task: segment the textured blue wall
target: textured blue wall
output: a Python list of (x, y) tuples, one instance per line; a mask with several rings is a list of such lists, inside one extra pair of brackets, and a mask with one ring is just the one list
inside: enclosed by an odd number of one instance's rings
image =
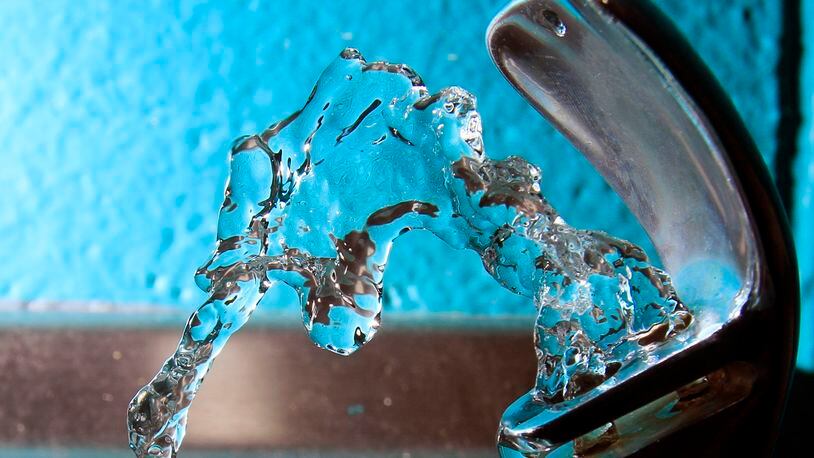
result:
[[(135, 304), (160, 304), (191, 311), (203, 298), (192, 282), (193, 271), (213, 247), (215, 225), (226, 174), (226, 152), (233, 137), (257, 131), (301, 106), (322, 68), (345, 46), (358, 47), (368, 58), (410, 63), (434, 90), (457, 83), (479, 96), (489, 154), (496, 157), (522, 153), (544, 168), (544, 192), (574, 226), (603, 229), (649, 247), (646, 237), (619, 200), (576, 152), (518, 97), (491, 64), (483, 44), (485, 27), (503, 1), (471, 0), (414, 2), (388, 1), (148, 2), (47, 1), (43, 4), (16, 0), (0, 2), (0, 186), (0, 248), (5, 266), (0, 272), (0, 298), (9, 301), (100, 301), (130, 308)], [(779, 111), (775, 73), (781, 29), (780, 2), (764, 0), (702, 2), (658, 1), (684, 32), (730, 93), (769, 163), (774, 159)], [(456, 312), (483, 314), (531, 313), (531, 305), (495, 286), (473, 254), (454, 252), (426, 234), (409, 233), (396, 245), (387, 278), (387, 306), (391, 313)], [(264, 311), (297, 312), (292, 302), (264, 303)], [(450, 284), (466, 288), (467, 296), (446, 287)], [(812, 192), (800, 190), (801, 202)]]
[[(814, 372), (814, 28), (804, 26), (804, 49), (801, 80), (803, 126), (800, 133), (799, 144), (799, 153), (794, 164), (794, 205), (792, 209), (794, 234), (798, 252), (798, 259), (801, 275), (801, 284), (803, 303), (801, 317), (802, 321), (798, 359), (798, 366)], [(804, 0), (802, 4), (802, 18), (814, 18), (814, 0)]]

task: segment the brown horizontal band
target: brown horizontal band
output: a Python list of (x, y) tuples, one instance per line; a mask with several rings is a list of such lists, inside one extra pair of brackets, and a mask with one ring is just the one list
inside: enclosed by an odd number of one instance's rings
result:
[[(184, 451), (203, 450), (267, 451), (278, 450), (342, 451), (358, 457), (372, 450), (400, 456), (495, 456), (495, 434), (502, 410), (533, 385), (536, 365), (530, 331), (383, 329), (369, 345), (350, 357), (342, 357), (314, 348), (302, 330), (279, 328), (246, 329), (234, 336), (213, 366), (191, 411)], [(126, 449), (125, 411), (130, 398), (150, 378), (175, 348), (180, 329), (67, 329), (32, 328), (0, 331), (0, 444), (18, 449), (33, 448)]]

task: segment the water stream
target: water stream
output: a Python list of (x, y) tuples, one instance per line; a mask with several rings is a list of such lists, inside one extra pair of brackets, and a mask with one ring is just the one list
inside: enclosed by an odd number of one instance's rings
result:
[[(600, 232), (576, 229), (568, 225), (540, 193), (541, 170), (518, 156), (495, 162), (485, 155), (475, 97), (455, 86), (431, 95), (418, 75), (407, 66), (365, 61), (357, 51), (347, 48), (325, 71), (302, 109), (256, 135), (239, 138), (231, 149), (230, 176), (219, 217), (217, 250), (196, 275), (196, 283), (211, 296), (188, 320), (177, 350), (132, 401), (127, 414), (130, 446), (137, 456), (175, 456), (183, 440), (188, 409), (214, 359), (232, 334), (244, 325), (266, 292), (273, 288), (294, 287), (300, 298), (304, 328), (317, 346), (348, 356), (372, 339), (381, 325), (383, 275), (393, 241), (409, 230), (428, 230), (454, 248), (475, 250), (488, 271), (503, 287), (529, 298), (539, 310), (534, 332), (539, 369), (533, 393), (541, 404), (554, 404), (580, 396), (688, 327), (694, 319), (675, 292), (668, 274), (650, 264), (640, 247)], [(466, 284), (448, 285), (465, 293)]]

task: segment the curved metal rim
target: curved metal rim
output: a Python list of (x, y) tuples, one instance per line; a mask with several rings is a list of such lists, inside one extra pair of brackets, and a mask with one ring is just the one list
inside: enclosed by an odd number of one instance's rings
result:
[[(742, 316), (686, 354), (680, 354), (671, 362), (672, 370), (651, 374), (646, 383), (629, 384), (656, 394), (659, 389), (651, 386), (661, 380), (674, 387), (682, 380), (670, 380), (664, 376), (680, 374), (690, 377), (705, 370), (712, 370), (729, 361), (750, 360), (762, 370), (754, 391), (762, 393), (745, 401), (746, 407), (759, 421), (748, 423), (736, 417), (744, 408), (717, 417), (718, 421), (739, 422), (739, 432), (765, 438), (766, 449), (771, 448), (780, 422), (794, 364), (799, 321), (799, 287), (795, 253), (786, 216), (768, 171), (753, 141), (731, 102), (715, 78), (670, 21), (654, 6), (645, 1), (587, 0), (612, 21), (617, 22), (644, 44), (703, 114), (720, 142), (723, 156), (730, 162), (732, 175), (737, 180), (757, 238), (761, 261), (756, 279), (760, 289), (753, 292), (750, 302), (761, 305), (744, 311)], [(578, 425), (583, 428), (597, 422), (590, 419), (589, 413), (604, 410), (609, 414), (623, 409), (624, 393), (632, 394), (629, 387), (620, 386), (609, 391), (616, 391), (615, 399), (595, 399), (590, 408), (581, 408), (565, 421), (558, 420), (546, 426), (545, 437), (559, 443), (575, 430), (568, 431)], [(747, 445), (722, 438), (716, 433), (705, 442), (729, 451), (744, 448), (753, 453), (761, 447), (753, 442)], [(670, 439), (668, 443), (681, 444), (680, 437), (696, 439), (713, 420), (705, 420)], [(647, 395), (638, 392), (637, 398)]]
[[(735, 177), (739, 182), (761, 248), (762, 268), (758, 274), (762, 290), (756, 300), (772, 305), (765, 312), (756, 312), (741, 332), (734, 335), (744, 339), (762, 337), (768, 344), (763, 350), (764, 374), (775, 382), (766, 382), (762, 411), (773, 425), (768, 431), (761, 427), (747, 426), (755, 435), (742, 437), (765, 437), (770, 447), (776, 437), (787, 397), (795, 361), (799, 329), (800, 294), (796, 255), (786, 214), (768, 170), (753, 140), (731, 101), (719, 83), (682, 35), (662, 12), (649, 2), (637, 1), (603, 0), (595, 3), (646, 43), (705, 115), (723, 145), (723, 152), (731, 164)], [(732, 348), (734, 355), (743, 352), (743, 348)], [(753, 445), (740, 444), (755, 453)], [(738, 347), (737, 340), (729, 346)]]

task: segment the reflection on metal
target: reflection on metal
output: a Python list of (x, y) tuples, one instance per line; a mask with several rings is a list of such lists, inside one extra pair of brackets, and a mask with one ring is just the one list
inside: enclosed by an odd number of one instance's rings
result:
[(747, 363), (736, 362), (728, 365), (683, 387), (676, 391), (657, 399), (558, 448), (549, 455), (553, 458), (578, 457), (603, 457), (608, 458), (628, 456), (644, 448), (649, 444), (664, 438), (675, 432), (717, 413), (744, 399), (752, 389), (756, 376), (756, 370)]
[[(588, 455), (601, 448), (611, 456), (624, 456), (640, 449), (655, 453), (688, 455), (694, 452), (737, 454), (768, 454), (773, 446), (793, 365), (799, 310), (799, 287), (795, 261), (785, 217), (766, 169), (733, 107), (704, 66), (664, 17), (646, 2), (607, 0), (524, 0), (511, 2), (492, 22), (486, 41), (496, 65), (524, 97), (573, 142), (625, 201), (651, 237), (680, 294), (697, 318), (702, 331), (679, 347), (666, 345), (638, 366), (582, 396), (555, 406), (539, 400), (530, 394), (514, 403), (503, 416), (499, 441), (503, 456), (544, 456), (569, 444)], [(633, 420), (676, 393), (688, 394), (700, 378), (710, 387), (721, 376), (738, 380), (736, 393), (721, 392), (715, 397), (700, 396), (688, 409), (679, 411), (649, 429)]]

